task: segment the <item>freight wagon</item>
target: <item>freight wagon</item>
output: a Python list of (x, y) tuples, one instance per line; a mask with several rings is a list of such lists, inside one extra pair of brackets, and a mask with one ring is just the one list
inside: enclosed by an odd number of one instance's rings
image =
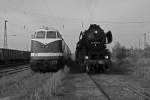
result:
[(30, 52), (28, 51), (22, 51), (18, 50), (8, 49), (0, 48), (0, 65), (13, 64), (18, 63), (29, 62), (30, 58)]

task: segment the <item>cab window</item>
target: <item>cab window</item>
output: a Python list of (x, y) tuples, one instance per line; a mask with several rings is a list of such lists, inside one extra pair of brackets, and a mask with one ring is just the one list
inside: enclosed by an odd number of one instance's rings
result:
[(62, 38), (59, 32), (57, 32), (57, 34), (58, 38)]
[(56, 31), (48, 31), (47, 34), (46, 38), (56, 38)]
[(45, 38), (45, 31), (38, 31), (36, 34), (36, 38)]
[(35, 33), (31, 35), (31, 37), (33, 40), (36, 36), (36, 31)]

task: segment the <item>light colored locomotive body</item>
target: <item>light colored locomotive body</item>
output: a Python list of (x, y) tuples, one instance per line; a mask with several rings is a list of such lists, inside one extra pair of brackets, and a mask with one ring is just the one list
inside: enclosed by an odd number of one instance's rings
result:
[(42, 28), (43, 29), (38, 29), (35, 33), (31, 41), (31, 69), (35, 71), (43, 70), (46, 71), (59, 70), (57, 69), (63, 68), (63, 66), (65, 63), (69, 58), (71, 53), (70, 50), (62, 37), (58, 30), (54, 29), (50, 29)]

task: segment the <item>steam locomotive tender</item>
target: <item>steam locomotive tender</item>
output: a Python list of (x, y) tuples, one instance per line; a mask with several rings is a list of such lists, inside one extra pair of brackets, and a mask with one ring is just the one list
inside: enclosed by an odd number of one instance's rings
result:
[(104, 72), (110, 66), (111, 62), (111, 55), (109, 49), (107, 49), (106, 44), (108, 44), (112, 42), (112, 36), (111, 31), (109, 31), (106, 33), (101, 29), (99, 25), (93, 24), (91, 24), (88, 30), (84, 30), (86, 31), (80, 33), (79, 40), (76, 46), (76, 53), (75, 51), (76, 58), (76, 62), (83, 68), (81, 69), (87, 72), (98, 72), (102, 71)]
[(31, 69), (34, 71), (56, 71), (61, 68), (63, 68), (63, 66), (70, 57), (71, 53), (70, 49), (69, 48), (62, 37), (58, 30), (54, 29), (45, 28), (41, 28), (41, 29), (36, 30), (34, 35), (31, 41), (31, 59), (30, 63), (31, 65)]

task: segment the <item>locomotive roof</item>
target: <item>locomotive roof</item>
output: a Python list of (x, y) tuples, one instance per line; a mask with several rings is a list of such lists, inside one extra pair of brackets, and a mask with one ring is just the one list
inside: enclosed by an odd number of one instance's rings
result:
[(58, 30), (53, 28), (39, 28), (41, 29), (37, 29), (36, 32), (39, 31), (57, 31), (58, 33)]

